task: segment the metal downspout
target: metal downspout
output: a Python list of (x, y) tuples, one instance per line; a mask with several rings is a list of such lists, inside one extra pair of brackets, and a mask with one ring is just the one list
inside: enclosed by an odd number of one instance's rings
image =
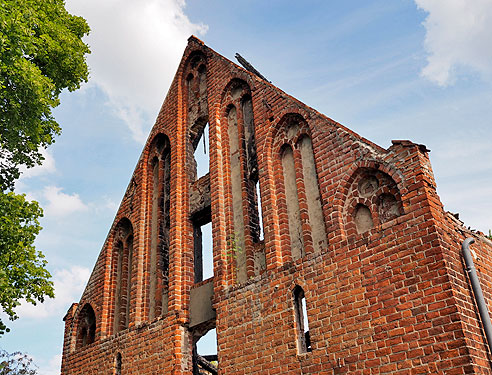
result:
[(465, 262), (466, 266), (466, 270), (468, 274), (472, 287), (475, 297), (482, 323), (485, 333), (489, 348), (489, 352), (492, 353), (492, 325), (489, 314), (487, 306), (485, 302), (479, 280), (476, 271), (472, 257), (470, 252), (469, 245), (474, 243), (476, 241), (472, 238), (468, 238), (463, 241), (462, 246), (462, 252)]

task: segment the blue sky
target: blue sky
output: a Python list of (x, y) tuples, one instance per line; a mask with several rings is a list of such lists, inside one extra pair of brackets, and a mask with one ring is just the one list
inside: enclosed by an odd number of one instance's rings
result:
[(232, 60), (237, 51), (248, 60), (265, 76), (284, 91), (385, 148), (390, 147), (392, 139), (408, 139), (428, 146), (441, 200), (448, 211), (459, 212), (466, 225), (485, 232), (492, 227), (492, 140), (490, 123), (492, 118), (492, 2), (485, 0), (310, 1), (245, 1), (241, 2), (164, 0), (115, 0), (100, 2), (93, 0), (66, 0), (70, 11), (87, 19), (93, 30), (87, 40), (93, 51), (88, 61), (91, 69), (91, 80), (80, 91), (62, 94), (61, 104), (54, 112), (64, 132), (47, 152), (44, 165), (26, 172), (15, 189), (39, 201), (45, 209), (44, 228), (37, 240), (38, 249), (45, 253), (54, 279), (57, 297), (39, 306), (22, 305), (19, 309), (20, 320), (10, 324), (13, 331), (0, 339), (0, 346), (10, 351), (20, 350), (33, 356), (43, 375), (58, 374), (63, 338), (63, 316), (72, 302), (78, 301), (106, 236), (148, 134), (166, 94), (189, 36), (195, 34), (213, 49)]

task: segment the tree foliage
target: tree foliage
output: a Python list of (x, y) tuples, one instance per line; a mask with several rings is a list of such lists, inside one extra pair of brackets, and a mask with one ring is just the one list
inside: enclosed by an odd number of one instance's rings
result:
[[(15, 307), (19, 305), (22, 298), (35, 305), (37, 301), (43, 302), (45, 296), (54, 297), (53, 284), (49, 281), (50, 275), (46, 268), (46, 262), (42, 253), (36, 250), (33, 244), (36, 236), (41, 229), (38, 218), (42, 216), (42, 211), (37, 202), (30, 202), (26, 200), (24, 195), (17, 195), (11, 192), (0, 194), (0, 305), (11, 320), (16, 319)], [(0, 335), (8, 329), (0, 318)]]
[[(24, 195), (17, 195), (8, 191), (13, 190), (15, 181), (20, 175), (22, 165), (28, 168), (42, 163), (43, 159), (40, 150), (54, 143), (54, 137), (62, 131), (52, 115), (52, 109), (59, 104), (59, 95), (65, 89), (73, 91), (88, 79), (88, 68), (85, 60), (90, 48), (81, 39), (90, 31), (87, 22), (81, 17), (71, 15), (65, 8), (64, 0), (0, 0), (0, 306), (10, 319), (17, 319), (15, 309), (23, 299), (31, 303), (42, 302), (46, 296), (53, 297), (53, 287), (43, 254), (34, 248), (34, 241), (41, 228), (38, 221), (43, 213), (37, 202), (27, 202)], [(0, 319), (0, 335), (9, 330)]]
[(38, 373), (33, 363), (31, 358), (27, 355), (19, 352), (9, 353), (4, 350), (0, 350), (0, 375), (34, 375)]
[(0, 186), (2, 191), (13, 188), (14, 181), (20, 176), (19, 167), (23, 165), (31, 167), (42, 162), (43, 158), (39, 151), (40, 147), (46, 147), (54, 142), (54, 136), (60, 133), (60, 127), (53, 117), (51, 109), (59, 104), (59, 94), (66, 88), (71, 91), (79, 88), (81, 83), (88, 80), (88, 70), (85, 60), (85, 55), (90, 52), (88, 46), (80, 39), (90, 31), (84, 18), (70, 15), (65, 8), (63, 0), (1, 0), (0, 5)]

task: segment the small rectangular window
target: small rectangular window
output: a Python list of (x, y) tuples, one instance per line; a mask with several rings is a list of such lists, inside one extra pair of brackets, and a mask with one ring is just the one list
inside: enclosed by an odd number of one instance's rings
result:
[(295, 321), (298, 352), (299, 354), (304, 353), (312, 351), (310, 334), (308, 320), (307, 315), (307, 311), (306, 302), (303, 289), (298, 286), (294, 290), (293, 295), (294, 299)]

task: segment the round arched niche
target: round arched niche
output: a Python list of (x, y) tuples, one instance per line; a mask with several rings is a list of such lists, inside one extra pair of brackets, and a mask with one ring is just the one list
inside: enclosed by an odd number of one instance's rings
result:
[(87, 302), (82, 309), (79, 314), (78, 322), (77, 337), (77, 348), (81, 348), (93, 343), (95, 341), (96, 325), (96, 317), (92, 306)]
[(403, 214), (403, 208), (401, 200), (401, 196), (397, 185), (390, 175), (378, 169), (365, 167), (358, 168), (349, 180), (344, 207), (346, 234), (353, 233), (361, 234), (369, 231), (374, 227), (389, 222)]

